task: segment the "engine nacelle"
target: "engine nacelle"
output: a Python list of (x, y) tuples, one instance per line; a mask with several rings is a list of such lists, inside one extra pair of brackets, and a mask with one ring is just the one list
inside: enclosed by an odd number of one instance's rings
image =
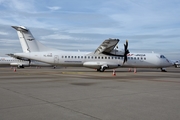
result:
[(111, 51), (110, 54), (113, 55), (123, 56), (124, 54), (124, 50), (117, 50), (115, 49)]

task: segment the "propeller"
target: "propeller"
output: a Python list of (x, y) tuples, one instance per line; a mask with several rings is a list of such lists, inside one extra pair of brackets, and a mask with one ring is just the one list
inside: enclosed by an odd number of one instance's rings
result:
[(123, 65), (126, 61), (127, 63), (127, 54), (130, 53), (128, 49), (128, 40), (126, 40), (126, 43), (124, 45), (124, 58)]

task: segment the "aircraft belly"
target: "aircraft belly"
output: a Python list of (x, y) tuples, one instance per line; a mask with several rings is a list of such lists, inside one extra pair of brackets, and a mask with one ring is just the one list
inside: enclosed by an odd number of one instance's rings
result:
[(82, 67), (83, 66), (82, 61), (74, 61), (67, 60), (63, 61), (59, 61), (61, 62), (57, 65), (64, 66), (77, 67)]
[(96, 69), (99, 69), (100, 67), (105, 65), (106, 66), (108, 67), (106, 68), (113, 69), (111, 68), (116, 68), (120, 66), (119, 64), (110, 62), (103, 62), (98, 61), (94, 62), (84, 62), (83, 65), (85, 67)]
[(152, 64), (155, 62), (150, 63), (145, 61), (133, 61), (135, 62), (130, 61), (126, 63), (121, 67), (137, 68), (158, 68), (159, 67), (158, 64)]

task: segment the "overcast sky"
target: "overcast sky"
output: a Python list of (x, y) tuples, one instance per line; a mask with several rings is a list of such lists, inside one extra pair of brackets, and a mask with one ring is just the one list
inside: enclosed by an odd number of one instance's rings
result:
[(18, 37), (16, 31), (10, 26), (19, 26), (19, 25), (27, 27), (31, 32), (35, 38), (47, 46), (63, 50), (69, 50), (94, 51), (106, 38), (116, 38), (120, 39), (118, 46), (123, 49), (123, 45), (128, 38), (130, 52), (152, 52), (161, 53), (170, 59), (180, 59), (180, 0), (146, 0), (142, 1), (136, 0), (0, 0), (0, 56), (4, 56), (8, 53), (22, 52)]

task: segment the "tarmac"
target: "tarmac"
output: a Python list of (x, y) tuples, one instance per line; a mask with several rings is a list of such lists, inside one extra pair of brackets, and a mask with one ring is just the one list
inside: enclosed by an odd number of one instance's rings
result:
[(49, 68), (29, 68), (19, 69), (15, 72), (9, 67), (0, 67), (0, 120), (180, 120), (180, 68), (167, 68), (167, 72), (162, 72), (157, 69), (137, 69), (137, 73), (129, 72), (127, 68), (120, 68), (116, 69), (116, 75), (113, 75), (112, 69), (104, 72), (96, 72), (95, 70), (86, 68), (59, 68), (55, 69)]

